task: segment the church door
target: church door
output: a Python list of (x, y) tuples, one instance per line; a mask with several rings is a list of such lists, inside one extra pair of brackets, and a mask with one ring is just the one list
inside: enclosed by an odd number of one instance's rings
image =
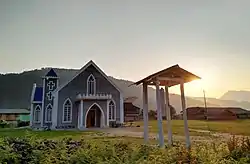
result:
[(96, 127), (100, 127), (101, 125), (101, 115), (102, 115), (101, 111), (98, 106), (94, 105), (88, 112), (87, 115), (86, 126), (87, 128)]

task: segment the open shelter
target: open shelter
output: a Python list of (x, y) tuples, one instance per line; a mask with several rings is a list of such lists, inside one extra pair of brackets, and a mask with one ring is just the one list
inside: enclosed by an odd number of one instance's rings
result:
[[(162, 114), (163, 106), (160, 104), (166, 104), (165, 106), (167, 119), (168, 131), (168, 144), (172, 146), (172, 137), (171, 122), (171, 118), (169, 106), (169, 93), (168, 88), (176, 85), (180, 85), (181, 98), (183, 115), (185, 135), (187, 148), (190, 148), (190, 140), (187, 119), (186, 106), (184, 90), (184, 83), (188, 83), (194, 80), (202, 79), (201, 78), (194, 74), (182, 68), (178, 65), (175, 65), (155, 73), (146, 77), (141, 80), (138, 81), (131, 85), (138, 85), (142, 84), (143, 86), (143, 109), (144, 131), (144, 138), (145, 142), (148, 142), (148, 85), (152, 85), (156, 87), (157, 113), (159, 139), (160, 147), (164, 147), (164, 137), (162, 123)], [(163, 85), (165, 88), (165, 103), (160, 102), (163, 100), (161, 96), (160, 89)]]

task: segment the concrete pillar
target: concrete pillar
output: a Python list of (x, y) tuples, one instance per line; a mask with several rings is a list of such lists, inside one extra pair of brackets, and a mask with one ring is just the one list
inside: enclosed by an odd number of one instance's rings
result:
[(166, 115), (167, 121), (168, 137), (168, 145), (171, 146), (172, 146), (173, 142), (172, 141), (172, 133), (171, 118), (171, 110), (169, 106), (170, 102), (169, 104), (169, 93), (168, 86), (165, 86), (165, 92), (166, 108)]
[(190, 144), (190, 139), (189, 132), (187, 119), (186, 106), (185, 98), (184, 89), (184, 84), (182, 81), (180, 85), (181, 95), (182, 108), (183, 114), (184, 126), (186, 141), (186, 145), (188, 149), (190, 149), (191, 143)]
[(144, 128), (144, 139), (145, 143), (147, 143), (149, 139), (148, 134), (148, 87), (146, 83), (143, 83), (143, 112)]
[(79, 112), (78, 117), (79, 118), (78, 121), (79, 125), (78, 123), (78, 129), (82, 129), (83, 127), (83, 100), (80, 100), (79, 108)]
[(156, 94), (157, 110), (157, 114), (158, 126), (159, 144), (162, 149), (164, 146), (164, 138), (163, 134), (162, 119), (162, 114), (161, 103), (160, 92), (159, 85), (159, 81), (156, 81)]

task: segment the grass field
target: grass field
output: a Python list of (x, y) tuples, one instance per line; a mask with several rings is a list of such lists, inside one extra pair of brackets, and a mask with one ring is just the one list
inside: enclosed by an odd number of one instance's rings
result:
[[(209, 133), (199, 132), (200, 131), (208, 131), (222, 133), (227, 133), (235, 135), (241, 135), (250, 136), (250, 120), (225, 121), (197, 121), (189, 120), (188, 123), (189, 128), (191, 137), (192, 136), (204, 136), (209, 135)], [(42, 132), (38, 131), (33, 131), (25, 129), (0, 129), (0, 137), (3, 136), (15, 136), (19, 137), (27, 134), (31, 134), (42, 138), (55, 138), (70, 137), (77, 138), (83, 136), (101, 136), (102, 134), (101, 132), (91, 131), (83, 131), (85, 132), (74, 130), (76, 131), (46, 131)], [(174, 135), (184, 136), (183, 120), (173, 120), (172, 123), (172, 130)], [(158, 132), (158, 128), (157, 121), (155, 120), (149, 122), (149, 132), (152, 133), (156, 133)], [(142, 126), (136, 128), (132, 128), (133, 131), (143, 132), (143, 122), (137, 122), (134, 124)], [(163, 121), (164, 132), (166, 135), (167, 131), (167, 124), (166, 120)]]
[[(208, 131), (222, 133), (228, 133), (234, 135), (241, 135), (250, 136), (250, 120), (246, 120), (226, 121), (204, 121), (192, 120), (188, 120), (188, 126), (190, 131), (190, 135), (196, 136), (203, 135), (207, 135), (207, 133), (199, 132), (197, 131)], [(173, 134), (178, 135), (184, 135), (184, 124), (183, 120), (172, 120), (172, 128)], [(156, 133), (158, 132), (158, 125), (156, 120), (152, 120), (154, 121), (149, 121), (149, 132)], [(163, 129), (164, 133), (167, 133), (167, 122), (165, 119), (163, 122)], [(143, 131), (143, 122), (136, 122), (136, 125), (140, 125), (141, 127), (137, 129), (139, 130), (137, 131)]]

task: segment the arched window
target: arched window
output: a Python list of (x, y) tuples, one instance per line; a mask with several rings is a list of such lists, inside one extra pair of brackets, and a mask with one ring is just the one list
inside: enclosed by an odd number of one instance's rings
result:
[(69, 98), (66, 100), (65, 101), (63, 107), (63, 122), (68, 123), (70, 123), (72, 120), (72, 104)]
[(52, 121), (52, 105), (50, 104), (48, 104), (45, 111), (45, 117), (46, 115), (45, 121), (49, 123), (50, 122)]
[(87, 94), (92, 94), (92, 95), (96, 93), (96, 82), (95, 78), (92, 74), (88, 77), (87, 82)]
[(38, 105), (35, 107), (34, 114), (34, 122), (39, 123), (40, 123), (41, 119), (41, 109), (40, 105)]
[(115, 117), (116, 119), (115, 114), (116, 114), (115, 109), (115, 105), (113, 101), (110, 101), (109, 104), (109, 120), (111, 121), (115, 121)]

